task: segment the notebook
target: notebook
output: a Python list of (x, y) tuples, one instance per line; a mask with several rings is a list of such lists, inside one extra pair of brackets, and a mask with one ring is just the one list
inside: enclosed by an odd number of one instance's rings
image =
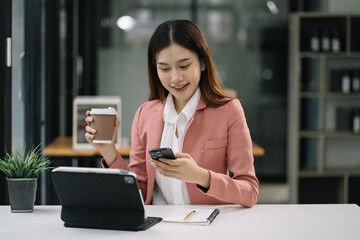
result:
[(164, 222), (180, 223), (191, 224), (204, 225), (208, 225), (213, 222), (213, 221), (220, 212), (219, 209), (215, 208), (201, 208), (197, 209), (177, 209), (173, 211), (170, 215), (165, 218), (164, 217)]
[(100, 229), (109, 229), (138, 231), (145, 230), (154, 225), (162, 220), (162, 218), (156, 217), (146, 217), (144, 205), (141, 193), (137, 183), (136, 174), (134, 173), (119, 169), (84, 168), (80, 167), (59, 167), (52, 170), (52, 179), (59, 199), (61, 204), (61, 218), (64, 222), (65, 227), (95, 228)]

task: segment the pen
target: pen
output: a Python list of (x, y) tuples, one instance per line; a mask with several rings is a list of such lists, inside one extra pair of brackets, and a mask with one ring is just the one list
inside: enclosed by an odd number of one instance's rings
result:
[(191, 216), (195, 214), (195, 210), (191, 211), (184, 219), (184, 221), (188, 221)]
[(208, 222), (209, 220), (209, 223), (212, 223), (213, 221), (220, 212), (220, 210), (216, 208), (207, 219)]

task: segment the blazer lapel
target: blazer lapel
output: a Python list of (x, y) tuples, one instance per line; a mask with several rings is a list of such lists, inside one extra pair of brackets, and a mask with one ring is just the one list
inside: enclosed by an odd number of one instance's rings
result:
[(199, 111), (205, 108), (206, 108), (207, 104), (205, 102), (202, 97), (200, 97), (199, 102), (197, 106), (196, 110), (188, 125), (185, 133), (184, 141), (185, 143), (185, 139), (189, 128), (193, 123), (194, 119), (198, 112)]
[(149, 134), (150, 134), (148, 139), (150, 140), (148, 144), (149, 147), (152, 148), (159, 148), (163, 129), (164, 125), (164, 121), (163, 114), (165, 104), (161, 103), (154, 109), (151, 120), (151, 123), (152, 127), (149, 132)]
[[(163, 112), (165, 104), (159, 102), (157, 106), (152, 109), (152, 112), (147, 121), (150, 121), (151, 125), (151, 126), (148, 131), (149, 136), (147, 138), (146, 151), (147, 151), (152, 148), (159, 148), (163, 129), (164, 125)], [(146, 204), (150, 204), (152, 199), (152, 195), (154, 186), (155, 176), (155, 169), (150, 163), (150, 156), (147, 152), (146, 155), (146, 160), (148, 180), (148, 192), (146, 200)]]

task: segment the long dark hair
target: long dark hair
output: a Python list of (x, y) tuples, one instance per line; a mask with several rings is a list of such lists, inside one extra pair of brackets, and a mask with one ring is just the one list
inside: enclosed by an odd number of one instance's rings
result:
[(174, 43), (186, 48), (197, 54), (201, 66), (205, 66), (204, 72), (202, 71), (199, 84), (202, 98), (209, 106), (216, 107), (226, 104), (231, 98), (226, 97), (223, 92), (217, 74), (209, 46), (201, 30), (193, 23), (187, 20), (170, 20), (159, 25), (151, 37), (148, 48), (148, 74), (150, 89), (149, 101), (150, 100), (160, 99), (160, 101), (164, 102), (169, 92), (163, 87), (157, 74), (156, 59), (159, 52)]

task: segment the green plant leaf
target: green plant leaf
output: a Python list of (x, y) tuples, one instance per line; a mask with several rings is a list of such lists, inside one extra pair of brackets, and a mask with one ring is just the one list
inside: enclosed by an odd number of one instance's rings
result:
[(25, 148), (21, 154), (16, 151), (11, 155), (6, 152), (4, 159), (0, 159), (0, 171), (4, 172), (5, 176), (9, 178), (36, 178), (41, 172), (53, 168), (49, 166), (51, 162), (47, 157), (43, 157), (41, 150), (40, 145), (34, 148), (32, 148), (28, 153)]

